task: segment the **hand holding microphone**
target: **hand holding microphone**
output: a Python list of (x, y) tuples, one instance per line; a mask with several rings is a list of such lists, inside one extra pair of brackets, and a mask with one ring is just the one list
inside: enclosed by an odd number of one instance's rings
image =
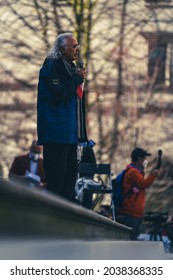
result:
[(79, 62), (78, 60), (78, 67), (79, 69), (83, 69), (84, 67), (84, 63), (81, 59)]
[(82, 76), (83, 80), (85, 78), (86, 74), (86, 69), (84, 67), (84, 62), (82, 61), (78, 61), (78, 64), (77, 73)]

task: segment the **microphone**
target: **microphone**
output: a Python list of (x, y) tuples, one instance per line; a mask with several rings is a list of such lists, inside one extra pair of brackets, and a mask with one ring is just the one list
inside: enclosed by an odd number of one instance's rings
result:
[[(79, 73), (84, 80), (84, 73), (81, 73), (84, 71), (83, 66), (84, 66), (84, 62), (81, 60), (78, 61), (78, 66), (79, 68), (78, 69)], [(77, 95), (80, 97), (78, 98), (82, 98), (83, 94), (84, 84), (84, 82), (78, 86), (77, 89)]]
[(163, 153), (161, 149), (159, 149), (158, 152), (158, 160), (157, 169), (160, 169), (161, 168), (162, 160), (162, 155)]
[(79, 60), (78, 63), (79, 68), (82, 69), (84, 66), (84, 62), (81, 60)]

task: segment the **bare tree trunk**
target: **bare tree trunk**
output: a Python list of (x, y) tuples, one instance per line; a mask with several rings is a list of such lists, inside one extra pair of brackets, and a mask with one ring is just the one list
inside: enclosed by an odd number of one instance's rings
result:
[(109, 157), (112, 158), (118, 146), (119, 132), (119, 125), (121, 116), (120, 112), (121, 104), (120, 98), (123, 93), (123, 55), (125, 30), (126, 22), (125, 23), (126, 17), (126, 12), (127, 8), (128, 0), (123, 0), (122, 10), (121, 15), (121, 23), (119, 31), (119, 50), (117, 62), (118, 79), (117, 80), (117, 92), (115, 95), (114, 115), (114, 124), (112, 129), (112, 133), (110, 137)]

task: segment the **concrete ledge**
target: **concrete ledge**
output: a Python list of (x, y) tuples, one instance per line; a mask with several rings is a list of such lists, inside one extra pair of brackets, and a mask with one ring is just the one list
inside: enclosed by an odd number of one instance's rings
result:
[(22, 236), (31, 237), (35, 236), (44, 237), (52, 237), (70, 239), (115, 239), (128, 240), (131, 229), (108, 219), (82, 207), (52, 194), (48, 193), (43, 193), (37, 190), (21, 186), (7, 180), (1, 178), (0, 181), (0, 236)]
[(100, 241), (80, 240), (74, 240), (38, 239), (24, 239), (18, 240), (12, 239), (0, 240), (0, 259), (11, 260), (55, 260), (166, 260), (170, 259), (170, 255), (165, 253), (163, 244), (162, 242), (136, 241), (120, 241), (104, 240)]

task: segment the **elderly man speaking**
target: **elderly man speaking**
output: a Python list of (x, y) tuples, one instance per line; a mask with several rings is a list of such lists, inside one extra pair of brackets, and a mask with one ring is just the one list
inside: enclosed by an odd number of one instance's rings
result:
[(76, 65), (73, 61), (77, 60), (79, 54), (80, 46), (72, 33), (63, 33), (58, 36), (52, 49), (45, 60), (39, 74), (37, 112), (37, 120), (38, 144), (43, 145), (43, 161), (47, 185), (47, 190), (73, 201), (75, 200), (75, 191), (74, 191), (77, 174), (77, 145), (79, 141), (87, 141), (85, 122), (85, 96), (83, 90), (83, 83), (86, 72), (83, 67), (79, 68)]

